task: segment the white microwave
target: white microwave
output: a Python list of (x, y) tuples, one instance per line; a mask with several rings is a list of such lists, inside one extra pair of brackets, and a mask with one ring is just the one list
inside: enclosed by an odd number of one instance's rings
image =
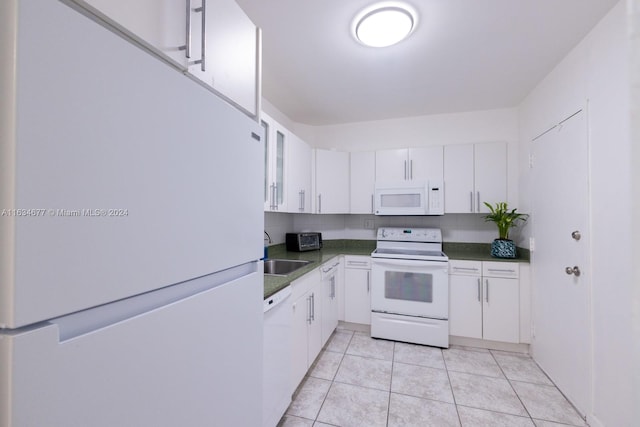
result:
[(444, 194), (442, 182), (432, 181), (402, 181), (400, 182), (376, 182), (375, 191), (375, 215), (444, 215)]

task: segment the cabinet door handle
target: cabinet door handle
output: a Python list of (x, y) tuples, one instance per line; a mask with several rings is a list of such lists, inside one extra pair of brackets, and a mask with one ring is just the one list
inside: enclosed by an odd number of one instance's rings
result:
[(322, 209), (321, 210), (322, 205), (321, 198), (321, 194), (319, 194), (318, 197), (318, 213), (321, 213)]
[(477, 213), (480, 213), (480, 193), (478, 190), (477, 195)]
[(409, 165), (409, 177), (412, 181), (413, 177), (413, 162), (414, 161), (410, 160)]
[(276, 210), (277, 208), (277, 186), (274, 182), (273, 187), (273, 197), (272, 201), (273, 205), (273, 210)]
[(462, 267), (454, 266), (453, 269), (457, 271), (459, 270), (464, 271), (466, 271), (479, 272), (477, 268), (473, 267)]
[(406, 180), (408, 179), (407, 162), (405, 159), (404, 164), (404, 179)]
[(191, 0), (185, 0), (186, 7), (186, 11), (185, 40), (185, 44), (177, 49), (185, 51), (185, 56), (188, 60), (191, 56), (191, 26), (192, 28), (191, 19)]
[(314, 321), (315, 321), (315, 295), (313, 292), (311, 295), (311, 309), (312, 307), (311, 316), (311, 320)]
[(473, 191), (471, 191), (470, 194), (470, 212), (474, 213), (473, 212), (473, 204), (474, 206), (473, 199)]
[(331, 284), (332, 285), (331, 290), (331, 298), (334, 299), (335, 299), (336, 295), (336, 288), (335, 277), (336, 276), (332, 277)]
[(477, 296), (478, 302), (481, 302), (481, 280), (479, 277), (477, 280)]
[[(191, 62), (192, 65), (200, 64), (201, 68), (201, 72), (206, 70), (206, 60), (205, 56), (206, 46), (206, 0), (202, 0), (202, 6), (193, 10), (202, 14), (201, 17), (202, 26), (201, 35), (201, 59)], [(188, 36), (187, 47), (190, 43), (191, 35)], [(190, 17), (188, 19), (188, 27), (191, 28)], [(189, 51), (190, 53), (190, 46)], [(189, 55), (186, 56), (189, 57)]]
[(274, 182), (271, 187), (272, 189), (271, 209), (273, 210), (277, 210), (277, 186)]
[(370, 293), (370, 271), (367, 271), (367, 292)]
[(371, 213), (374, 213), (375, 210), (374, 205), (374, 194), (372, 194), (371, 197)]
[(488, 304), (489, 302), (489, 281), (487, 278), (485, 282), (486, 284), (485, 300)]
[(206, 6), (207, 0), (202, 0), (202, 4), (201, 8), (196, 9), (197, 12), (201, 10), (202, 14), (201, 18), (202, 18), (201, 24), (202, 28), (201, 35), (201, 60), (200, 58), (201, 71), (206, 71)]
[(307, 299), (307, 321), (310, 325), (311, 323), (312, 318), (311, 315), (311, 297), (310, 295)]

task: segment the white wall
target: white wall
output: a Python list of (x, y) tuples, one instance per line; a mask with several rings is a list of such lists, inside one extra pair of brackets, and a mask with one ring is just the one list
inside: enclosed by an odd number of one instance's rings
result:
[[(272, 245), (280, 244), (285, 242), (285, 233), (294, 231), (293, 215), (287, 213), (269, 212), (265, 212), (264, 217), (265, 230), (271, 238), (271, 243), (265, 242), (265, 244)], [(266, 234), (264, 237), (267, 238)]]
[[(497, 237), (497, 229), (493, 223), (486, 223), (481, 214), (451, 214), (442, 216), (394, 216), (390, 217), (369, 215), (295, 215), (293, 225), (294, 231), (321, 231), (324, 239), (354, 239), (375, 240), (377, 227), (428, 227), (441, 228), (443, 235), (443, 241), (451, 242), (489, 243)], [(365, 220), (374, 220), (374, 229), (366, 229), (364, 225)]]
[[(631, 161), (633, 165), (640, 165), (640, 28), (640, 0), (627, 0), (628, 20), (630, 27), (630, 36), (631, 58), (630, 62), (631, 88), (631, 128), (632, 152)], [(636, 284), (633, 299), (633, 310), (634, 314), (632, 335), (637, 338), (632, 340), (633, 360), (640, 360), (640, 312), (640, 286), (636, 285), (640, 282), (640, 245), (635, 245), (632, 259), (634, 267), (633, 283)], [(640, 168), (632, 168), (632, 197), (633, 203), (632, 218), (640, 218)], [(634, 386), (632, 398), (633, 402), (640, 402), (640, 364), (636, 363), (635, 370), (630, 373)], [(640, 221), (635, 220), (630, 240), (634, 242), (640, 242)], [(633, 416), (635, 420), (640, 419), (640, 405), (635, 403)]]
[(631, 374), (635, 366), (631, 350), (634, 337), (632, 327), (632, 242), (628, 235), (632, 225), (631, 186), (631, 162), (628, 41), (625, 4), (622, 0), (522, 103), (520, 111), (520, 199), (523, 210), (530, 210), (532, 182), (528, 167), (528, 157), (531, 147), (531, 139), (580, 108), (587, 108), (589, 128), (590, 172), (590, 190), (592, 293), (592, 351), (593, 407), (587, 418), (592, 425), (613, 426), (634, 426), (632, 411), (639, 401), (633, 401)]

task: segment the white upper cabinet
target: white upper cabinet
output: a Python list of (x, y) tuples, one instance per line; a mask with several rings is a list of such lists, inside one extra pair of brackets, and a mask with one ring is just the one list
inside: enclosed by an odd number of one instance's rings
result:
[(289, 133), (287, 156), (288, 163), (286, 183), (287, 193), (287, 211), (291, 213), (311, 213), (312, 185), (311, 169), (312, 161), (312, 150), (310, 146), (294, 134)]
[[(72, 1), (114, 27), (131, 37), (149, 49), (162, 55), (176, 66), (184, 70), (188, 68), (188, 59), (185, 54), (187, 39), (186, 35), (187, 23), (187, 0), (72, 0)], [(201, 23), (197, 23), (198, 29)], [(192, 20), (197, 18), (191, 17)]]
[(116, 29), (181, 70), (193, 76), (207, 86), (253, 116), (257, 116), (259, 102), (260, 56), (260, 32), (234, 0), (70, 0), (99, 18), (101, 22)]
[[(194, 56), (202, 62), (189, 66), (188, 72), (251, 114), (257, 114), (258, 100), (256, 94), (258, 83), (259, 66), (258, 61), (259, 31), (256, 27), (234, 0), (200, 0), (202, 5), (200, 14), (204, 14), (204, 32), (192, 34), (191, 39), (192, 43), (195, 48)], [(202, 18), (197, 16), (192, 19), (192, 26), (195, 21)], [(198, 2), (193, 0), (192, 5)]]
[(474, 144), (465, 144), (463, 145), (449, 145), (444, 147), (444, 185), (445, 213), (472, 213), (476, 212), (474, 201), (475, 188), (474, 179)]
[(457, 145), (449, 145), (444, 147), (444, 177), (445, 199), (445, 213), (485, 213), (490, 212), (483, 202), (493, 203), (507, 201), (507, 145), (503, 142), (488, 143)]
[(350, 155), (350, 213), (355, 214), (374, 214), (374, 199), (376, 160), (375, 152), (352, 152)]
[(377, 151), (375, 156), (376, 166), (376, 181), (398, 181), (409, 180), (442, 181), (443, 177), (443, 146), (431, 146), (429, 147), (406, 149), (382, 150)]
[(387, 150), (380, 150), (375, 152), (375, 161), (376, 165), (375, 176), (375, 181), (402, 181), (408, 179), (408, 149), (391, 149)]
[(476, 210), (479, 204), (479, 213), (488, 213), (489, 209), (484, 205), (484, 201), (490, 204), (507, 201), (507, 144), (503, 142), (491, 143), (475, 144), (474, 148), (475, 160), (474, 164), (475, 172)]
[(289, 142), (289, 132), (277, 122), (267, 115), (262, 112), (261, 119), (261, 124), (263, 128), (264, 154), (264, 161), (265, 165), (264, 174), (264, 211), (279, 211), (286, 212), (287, 208), (287, 183), (285, 182), (286, 170), (289, 166), (289, 162), (287, 156), (287, 150)]
[(349, 213), (350, 206), (349, 183), (349, 152), (344, 152), (318, 149), (314, 150), (315, 156), (315, 213), (330, 214), (338, 214)]

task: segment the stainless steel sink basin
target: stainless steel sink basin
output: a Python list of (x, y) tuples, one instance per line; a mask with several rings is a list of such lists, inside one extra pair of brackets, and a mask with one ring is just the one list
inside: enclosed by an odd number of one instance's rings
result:
[(299, 260), (273, 259), (268, 259), (264, 261), (264, 273), (270, 275), (280, 276), (284, 276), (288, 275), (297, 270), (311, 263), (311, 261)]

